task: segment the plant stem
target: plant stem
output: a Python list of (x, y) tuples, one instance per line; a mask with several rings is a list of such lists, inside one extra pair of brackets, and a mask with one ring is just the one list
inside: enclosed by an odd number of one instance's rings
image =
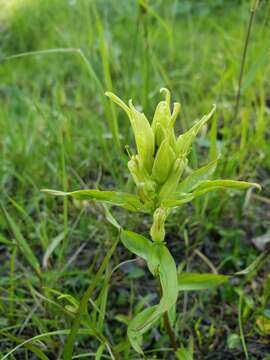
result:
[[(164, 326), (165, 328), (170, 340), (171, 346), (174, 350), (175, 351), (177, 351), (178, 347), (177, 340), (174, 333), (169, 320), (168, 313), (167, 311), (163, 314)], [(160, 295), (162, 296), (162, 287), (160, 281), (159, 282)]]
[(174, 333), (169, 321), (168, 314), (168, 312), (165, 312), (163, 316), (164, 321), (164, 325), (165, 327), (170, 340), (171, 345), (175, 352), (178, 348), (177, 341), (177, 340)]
[(238, 114), (240, 99), (242, 91), (242, 85), (244, 69), (246, 58), (247, 50), (249, 42), (251, 30), (253, 21), (257, 6), (258, 6), (259, 0), (252, 0), (252, 2), (250, 10), (250, 15), (246, 34), (243, 52), (241, 62), (240, 72), (238, 82), (238, 87), (235, 102), (234, 113), (234, 117), (232, 118), (236, 119)]
[(238, 313), (238, 326), (239, 324), (240, 337), (242, 346), (245, 356), (246, 360), (249, 360), (249, 356), (248, 351), (246, 344), (244, 332), (243, 325), (242, 317), (243, 303), (243, 294), (242, 292), (239, 296)]
[(149, 27), (148, 8), (147, 6), (148, 0), (144, 1), (146, 2), (139, 1), (139, 14), (140, 18), (139, 18), (142, 24), (143, 47), (143, 55), (142, 59), (143, 61), (142, 65), (143, 71), (143, 78), (144, 82), (143, 93), (143, 103), (144, 109), (147, 109), (148, 107), (149, 85), (149, 79), (150, 57), (149, 50), (150, 52), (149, 33)]
[[(64, 237), (60, 249), (58, 259), (59, 266), (63, 265), (62, 264), (62, 261), (65, 255), (68, 244), (67, 245), (68, 239), (68, 199), (64, 196), (63, 203), (63, 207), (64, 233)], [(62, 177), (62, 181), (63, 191), (67, 191), (68, 187), (66, 170), (65, 149), (65, 137), (64, 128), (60, 133), (61, 156), (60, 158)]]

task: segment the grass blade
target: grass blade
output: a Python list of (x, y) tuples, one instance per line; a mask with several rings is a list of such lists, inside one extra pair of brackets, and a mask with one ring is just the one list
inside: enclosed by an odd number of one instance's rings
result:
[[(19, 345), (24, 345), (29, 350), (36, 355), (39, 359), (44, 360), (49, 360), (49, 359), (44, 352), (37, 347), (29, 343), (29, 342), (27, 343), (23, 340), (18, 337), (11, 334), (7, 332), (1, 332), (2, 335), (8, 338), (12, 341), (21, 344)], [(1, 359), (3, 360), (5, 357), (5, 356)]]
[(90, 284), (83, 296), (80, 303), (77, 313), (72, 325), (71, 329), (64, 347), (63, 358), (65, 360), (71, 360), (73, 352), (75, 340), (78, 333), (80, 324), (84, 313), (87, 307), (88, 301), (100, 280), (102, 275), (104, 271), (108, 265), (109, 261), (115, 250), (120, 238), (119, 239), (119, 235), (116, 240), (104, 258), (102, 263), (92, 282)]
[(40, 279), (41, 275), (40, 264), (34, 253), (26, 240), (23, 236), (19, 228), (12, 218), (11, 217), (1, 202), (0, 206), (2, 210), (12, 232), (14, 236), (14, 238), (19, 248), (29, 264), (34, 270)]

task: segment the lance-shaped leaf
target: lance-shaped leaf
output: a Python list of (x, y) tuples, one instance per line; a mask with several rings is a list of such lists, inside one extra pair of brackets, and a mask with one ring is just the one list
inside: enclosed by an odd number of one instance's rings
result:
[(259, 184), (242, 181), (230, 180), (223, 180), (217, 179), (219, 180), (205, 180), (200, 183), (194, 190), (194, 191), (189, 193), (175, 192), (172, 196), (168, 198), (163, 200), (162, 205), (164, 207), (176, 207), (188, 202), (192, 201), (193, 199), (203, 195), (209, 192), (217, 190), (225, 190), (230, 189), (239, 190), (246, 189), (251, 187), (255, 187), (260, 190), (261, 188)]
[(136, 351), (143, 354), (141, 347), (143, 334), (151, 328), (156, 323), (164, 313), (170, 310), (172, 306), (174, 306), (177, 300), (178, 293), (177, 274), (176, 266), (173, 258), (164, 243), (152, 243), (150, 257), (148, 260), (148, 265), (150, 270), (154, 275), (159, 276), (162, 292), (162, 296), (159, 304), (146, 309), (135, 317), (128, 325), (128, 336), (131, 344)]
[(193, 350), (191, 349), (189, 349), (182, 347), (178, 349), (177, 350), (175, 354), (177, 359), (180, 360), (194, 360), (193, 354)]
[(251, 187), (255, 187), (260, 190), (261, 190), (261, 186), (259, 184), (250, 182), (231, 180), (226, 180), (218, 179), (216, 180), (206, 180), (200, 183), (198, 187), (193, 191), (194, 196), (197, 197), (214, 190), (225, 189), (233, 189), (237, 190), (246, 189)]
[(214, 274), (202, 273), (204, 274), (197, 273), (193, 273), (181, 272), (178, 276), (178, 287), (179, 291), (194, 291), (211, 289), (212, 288), (220, 285), (226, 282), (230, 279), (230, 276), (218, 274)]
[(164, 207), (165, 208), (171, 208), (180, 206), (193, 200), (195, 197), (193, 193), (174, 193), (172, 196), (162, 201), (160, 206)]
[(187, 193), (191, 191), (196, 187), (203, 181), (208, 179), (214, 172), (216, 168), (218, 159), (215, 160), (200, 168), (196, 170), (195, 170), (189, 175), (179, 184), (177, 188), (177, 192), (180, 192)]
[(207, 122), (211, 117), (215, 111), (216, 109), (216, 108), (215, 104), (209, 114), (206, 115), (200, 120), (193, 125), (191, 129), (190, 129), (186, 132), (178, 137), (176, 147), (177, 154), (180, 158), (180, 156), (184, 157), (187, 156), (191, 148), (191, 145), (193, 140), (201, 129)]
[(131, 252), (137, 256), (142, 257), (143, 259), (147, 261), (150, 255), (151, 249), (151, 245), (152, 245), (151, 241), (146, 238), (145, 237), (134, 232), (130, 231), (123, 230), (121, 233), (121, 240), (125, 247)]
[(106, 191), (94, 190), (81, 190), (70, 192), (64, 192), (55, 190), (47, 189), (42, 189), (43, 192), (56, 196), (70, 196), (76, 199), (81, 200), (94, 200), (107, 203), (121, 207), (131, 211), (138, 211), (142, 208), (143, 204), (139, 200), (138, 196), (131, 194), (123, 192)]
[(34, 252), (22, 234), (20, 230), (20, 228), (15, 222), (1, 202), (0, 203), (0, 208), (1, 208), (9, 226), (14, 236), (14, 238), (18, 247), (28, 262), (32, 267), (36, 273), (40, 278), (41, 275), (41, 271), (39, 262)]

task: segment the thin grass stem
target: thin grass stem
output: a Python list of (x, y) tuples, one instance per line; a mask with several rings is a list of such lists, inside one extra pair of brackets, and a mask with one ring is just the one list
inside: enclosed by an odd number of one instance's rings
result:
[(118, 237), (104, 258), (102, 263), (98, 271), (85, 292), (82, 298), (76, 315), (72, 324), (71, 330), (69, 334), (66, 342), (64, 347), (63, 356), (63, 360), (71, 360), (72, 358), (76, 337), (79, 330), (80, 324), (83, 316), (86, 311), (88, 302), (94, 291), (103, 273), (107, 266), (110, 259), (114, 252), (119, 241), (119, 235)]
[(244, 333), (242, 316), (243, 302), (243, 293), (241, 293), (239, 297), (238, 310), (238, 321), (240, 336), (242, 346), (245, 356), (246, 360), (249, 360), (248, 350), (247, 349)]
[(238, 81), (237, 93), (236, 94), (233, 119), (236, 119), (238, 115), (240, 100), (242, 92), (242, 87), (244, 70), (249, 42), (250, 38), (251, 30), (255, 14), (259, 1), (260, 0), (252, 0), (251, 4), (250, 13), (247, 29), (245, 38), (243, 51), (241, 60), (240, 71)]

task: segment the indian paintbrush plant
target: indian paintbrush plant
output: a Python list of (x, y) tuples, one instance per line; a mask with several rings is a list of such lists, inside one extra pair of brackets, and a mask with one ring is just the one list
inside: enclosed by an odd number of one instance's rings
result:
[[(130, 211), (147, 213), (152, 215), (152, 224), (150, 230), (150, 239), (132, 231), (121, 229), (121, 241), (129, 251), (145, 260), (149, 270), (154, 277), (159, 278), (161, 289), (161, 298), (158, 304), (146, 308), (138, 314), (129, 322), (127, 332), (130, 343), (137, 352), (143, 354), (142, 346), (143, 334), (153, 327), (162, 317), (173, 348), (177, 350), (178, 345), (172, 329), (178, 292), (186, 288), (193, 289), (192, 284), (202, 280), (201, 274), (178, 273), (176, 264), (167, 246), (166, 237), (165, 223), (172, 210), (201, 196), (211, 191), (222, 189), (245, 189), (251, 187), (260, 188), (258, 184), (249, 182), (229, 180), (210, 180), (217, 166), (217, 159), (198, 169), (191, 171), (186, 175), (189, 154), (195, 137), (212, 116), (216, 108), (215, 104), (210, 113), (204, 116), (187, 131), (177, 137), (174, 128), (175, 122), (180, 110), (180, 103), (174, 103), (171, 112), (171, 96), (169, 90), (162, 88), (161, 92), (165, 93), (165, 99), (158, 103), (151, 124), (147, 119), (145, 115), (134, 107), (131, 99), (127, 106), (121, 99), (111, 92), (106, 92), (106, 95), (123, 109), (129, 118), (134, 135), (138, 154), (130, 156), (128, 168), (137, 188), (137, 195), (123, 192), (92, 190), (81, 190), (70, 192), (65, 192), (50, 190), (43, 190), (54, 195), (70, 196), (80, 200), (95, 200), (119, 206)], [(229, 277), (211, 274), (203, 274), (207, 282), (205, 288), (225, 282)]]

